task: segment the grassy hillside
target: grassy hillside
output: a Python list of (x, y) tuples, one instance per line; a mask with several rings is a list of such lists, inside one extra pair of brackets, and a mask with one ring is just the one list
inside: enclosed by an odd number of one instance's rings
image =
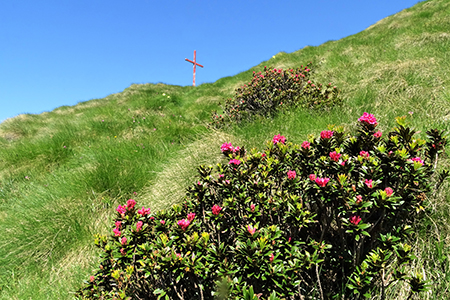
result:
[[(159, 84), (132, 85), (121, 93), (36, 115), (21, 115), (0, 124), (0, 224), (3, 234), (0, 244), (0, 299), (69, 299), (96, 264), (97, 252), (93, 245), (93, 234), (107, 231), (116, 206), (129, 198), (137, 199), (138, 204), (158, 210), (177, 202), (183, 196), (185, 187), (194, 180), (196, 167), (200, 164), (213, 164), (220, 160), (219, 146), (225, 141), (238, 145), (261, 148), (266, 140), (279, 133), (298, 143), (311, 133), (317, 134), (329, 124), (351, 126), (364, 111), (376, 114), (381, 130), (391, 128), (395, 116), (411, 114), (414, 127), (422, 132), (432, 127), (449, 130), (450, 98), (450, 0), (433, 0), (420, 3), (395, 15), (386, 18), (357, 34), (337, 41), (331, 41), (317, 47), (307, 47), (293, 53), (281, 53), (245, 72), (194, 88)], [(316, 112), (298, 109), (289, 111), (276, 117), (223, 130), (214, 130), (206, 127), (211, 111), (218, 109), (218, 102), (233, 95), (234, 89), (251, 79), (252, 71), (261, 71), (264, 65), (284, 68), (295, 67), (312, 61), (319, 82), (332, 82), (342, 90), (343, 106), (327, 112)], [(415, 271), (424, 273), (432, 282), (432, 291), (426, 299), (448, 299), (450, 282), (449, 263), (450, 228), (446, 219), (450, 218), (448, 183), (430, 199), (426, 218), (417, 224), (416, 251), (419, 258)], [(402, 292), (400, 288), (394, 297), (402, 300)], [(448, 167), (449, 162), (444, 160), (439, 168)]]

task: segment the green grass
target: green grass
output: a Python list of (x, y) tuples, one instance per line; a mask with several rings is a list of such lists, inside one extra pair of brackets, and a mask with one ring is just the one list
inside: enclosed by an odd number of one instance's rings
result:
[[(70, 299), (72, 294), (88, 276), (96, 264), (98, 254), (93, 245), (93, 234), (108, 231), (115, 207), (130, 197), (155, 210), (167, 207), (181, 199), (187, 186), (195, 180), (196, 167), (200, 164), (214, 164), (220, 160), (220, 143), (229, 142), (249, 148), (263, 148), (264, 142), (280, 132), (292, 141), (301, 142), (310, 134), (318, 134), (330, 124), (341, 125), (352, 130), (355, 120), (365, 111), (373, 113), (378, 117), (381, 130), (391, 129), (397, 116), (413, 113), (412, 123), (421, 135), (430, 127), (449, 130), (450, 106), (450, 1), (425, 1), (380, 21), (362, 32), (337, 41), (330, 41), (318, 47), (308, 47), (292, 53), (281, 53), (245, 72), (194, 88), (159, 84), (132, 85), (121, 93), (36, 115), (21, 115), (0, 124), (0, 226), (3, 234), (0, 243), (0, 299)], [(211, 111), (219, 109), (218, 103), (231, 96), (235, 88), (250, 80), (252, 71), (261, 71), (265, 65), (276, 67), (294, 67), (310, 62), (314, 63), (317, 81), (340, 86), (344, 103), (341, 107), (325, 111), (290, 110), (272, 119), (258, 119), (253, 122), (222, 130), (207, 128)], [(415, 250), (419, 259), (414, 271), (423, 272), (432, 283), (432, 291), (423, 299), (448, 299), (450, 282), (449, 261), (450, 229), (447, 221), (450, 217), (450, 195), (447, 182), (430, 200), (427, 216), (416, 224)], [(390, 298), (404, 299), (404, 289), (397, 287)], [(450, 165), (447, 158), (438, 166), (442, 169)]]

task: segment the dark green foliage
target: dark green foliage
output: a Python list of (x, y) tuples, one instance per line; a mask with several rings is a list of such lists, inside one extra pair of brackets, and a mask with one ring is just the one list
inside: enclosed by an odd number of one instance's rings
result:
[(386, 288), (399, 281), (410, 282), (412, 294), (427, 290), (427, 284), (419, 275), (409, 276), (405, 270), (414, 259), (411, 246), (407, 243), (412, 231), (410, 223), (422, 213), (426, 195), (431, 189), (430, 178), (434, 172), (432, 157), (421, 158), (432, 152), (432, 145), (445, 140), (438, 131), (430, 131), (430, 143), (414, 137), (414, 131), (406, 126), (404, 118), (397, 119), (398, 126), (383, 139), (373, 116), (365, 113), (359, 120), (359, 132), (354, 136), (345, 133), (339, 128), (323, 131), (320, 138), (306, 141), (299, 145), (286, 142), (284, 136), (276, 135), (263, 153), (253, 150), (249, 152), (226, 143), (220, 148), (229, 161), (216, 167), (199, 166), (199, 181), (189, 188), (184, 203), (154, 214), (136, 209), (134, 200), (129, 200), (126, 206), (119, 206), (113, 234), (109, 237), (98, 235), (96, 243), (103, 251), (99, 269), (77, 294), (79, 298), (98, 299), (239, 299), (331, 299), (336, 296), (351, 300), (370, 296), (379, 289), (383, 300)]
[(329, 82), (325, 87), (321, 84), (316, 84), (311, 78), (311, 66), (310, 64), (305, 67), (287, 70), (264, 67), (264, 72), (253, 72), (253, 77), (251, 82), (235, 90), (235, 97), (227, 99), (223, 110), (223, 114), (213, 113), (212, 119), (212, 124), (216, 126), (220, 126), (227, 122), (238, 122), (251, 119), (255, 115), (260, 115), (266, 117), (271, 116), (281, 109), (293, 106), (299, 106), (307, 108), (322, 108), (331, 107), (340, 103), (339, 90)]

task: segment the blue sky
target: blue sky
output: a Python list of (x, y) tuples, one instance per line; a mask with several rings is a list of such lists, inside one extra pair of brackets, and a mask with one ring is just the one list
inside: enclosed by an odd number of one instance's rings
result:
[(183, 59), (193, 59), (193, 51), (197, 49), (197, 62), (205, 66), (197, 69), (197, 84), (214, 81), (247, 70), (281, 51), (292, 52), (300, 49), (307, 45), (316, 46), (330, 40), (336, 40), (359, 32), (381, 19), (417, 4), (419, 0), (349, 0), (345, 1), (331, 0), (302, 1), (296, 0), (267, 1), (263, 0), (196, 1), (94, 0), (44, 0), (38, 1), (7, 0), (0, 2), (0, 121), (24, 113), (40, 113), (64, 105), (70, 105), (119, 92), (134, 83), (163, 83), (179, 85), (192, 85), (192, 65)]

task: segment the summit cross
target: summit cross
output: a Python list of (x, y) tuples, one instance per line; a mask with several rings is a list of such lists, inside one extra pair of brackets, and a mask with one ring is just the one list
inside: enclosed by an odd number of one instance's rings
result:
[(196, 60), (196, 50), (194, 50), (194, 56), (193, 61), (186, 58), (185, 60), (193, 64), (193, 86), (195, 86), (196, 71), (196, 67), (198, 64), (198, 66), (203, 68), (203, 66), (197, 63)]

